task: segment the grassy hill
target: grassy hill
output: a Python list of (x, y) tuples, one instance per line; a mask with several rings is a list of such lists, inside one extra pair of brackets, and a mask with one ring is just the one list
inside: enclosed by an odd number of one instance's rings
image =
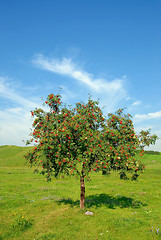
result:
[(31, 147), (22, 147), (7, 145), (3, 145), (5, 146), (0, 146), (0, 166), (3, 167), (14, 167), (23, 166), (25, 165), (25, 161), (23, 157), (24, 155)]
[[(86, 182), (86, 208), (83, 212), (79, 208), (79, 179), (74, 178), (54, 179), (48, 184), (43, 176), (37, 174), (33, 174), (33, 169), (27, 168), (23, 155), (31, 149), (27, 147), (7, 146), (0, 146), (0, 170), (1, 184), (0, 202), (1, 212), (0, 239), (28, 240), (32, 239), (39, 240), (63, 239), (65, 240), (72, 239), (85, 240), (102, 239), (117, 240), (128, 239), (133, 240), (138, 239), (147, 240), (161, 238), (161, 202), (160, 204), (161, 194), (160, 184), (161, 182), (161, 155), (151, 155), (145, 154), (142, 160), (146, 166), (146, 172), (139, 177), (138, 182), (132, 181), (119, 180), (119, 173), (114, 172), (108, 176), (92, 173), (90, 182)], [(86, 210), (92, 211), (95, 215), (89, 216), (85, 215)]]

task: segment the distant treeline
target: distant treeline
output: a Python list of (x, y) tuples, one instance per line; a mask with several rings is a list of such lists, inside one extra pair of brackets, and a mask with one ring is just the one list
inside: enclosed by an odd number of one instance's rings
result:
[(146, 154), (155, 155), (160, 155), (161, 153), (157, 151), (153, 151), (152, 150), (148, 151), (145, 151)]

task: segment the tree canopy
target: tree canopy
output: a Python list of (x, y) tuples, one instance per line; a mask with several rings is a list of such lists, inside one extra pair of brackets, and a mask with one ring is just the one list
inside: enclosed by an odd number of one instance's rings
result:
[(76, 175), (80, 177), (81, 185), (81, 198), (83, 202), (79, 205), (84, 208), (85, 193), (84, 177), (87, 177), (91, 171), (97, 172), (102, 171), (104, 175), (112, 170), (119, 170), (121, 178), (126, 178), (126, 172), (132, 172), (131, 179), (137, 179), (139, 171), (143, 171), (144, 167), (138, 160), (137, 156), (139, 152), (142, 156), (144, 145), (155, 144), (157, 137), (156, 135), (150, 136), (150, 131), (141, 131), (139, 135), (136, 134), (133, 124), (131, 115), (124, 113), (123, 109), (120, 109), (113, 114), (110, 113), (107, 118), (104, 116), (102, 111), (99, 106), (99, 102), (93, 100), (89, 96), (87, 103), (76, 103), (75, 107), (67, 106), (62, 103), (60, 94), (49, 94), (45, 103), (49, 107), (49, 111), (47, 112), (42, 109), (36, 109), (30, 113), (34, 116), (33, 128), (31, 135), (31, 139), (27, 143), (35, 142), (35, 146), (33, 148), (25, 157), (31, 166), (35, 165), (42, 166), (41, 173), (47, 176), (47, 180), (51, 180), (51, 176), (55, 177), (67, 175)]

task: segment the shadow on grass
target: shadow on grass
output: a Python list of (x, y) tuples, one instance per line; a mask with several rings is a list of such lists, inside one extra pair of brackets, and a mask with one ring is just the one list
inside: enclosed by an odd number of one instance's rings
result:
[[(141, 206), (145, 206), (145, 204), (144, 204), (139, 201), (134, 200), (133, 198), (122, 196), (116, 196), (114, 197), (107, 194), (94, 194), (96, 195), (91, 195), (86, 197), (85, 202), (85, 207), (88, 208), (93, 207), (93, 206), (97, 208), (101, 206), (106, 206), (106, 207), (111, 209), (115, 209), (115, 207), (126, 208), (140, 208)], [(65, 199), (60, 199), (58, 202), (58, 204), (67, 204), (71, 205), (71, 207), (75, 206), (79, 206), (79, 200), (77, 200), (75, 201), (69, 198)]]

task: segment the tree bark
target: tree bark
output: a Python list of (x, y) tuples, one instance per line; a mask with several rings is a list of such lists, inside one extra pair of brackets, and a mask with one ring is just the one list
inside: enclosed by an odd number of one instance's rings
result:
[(81, 190), (80, 197), (80, 207), (81, 209), (85, 207), (85, 189), (84, 176), (81, 176), (80, 179), (80, 192)]

